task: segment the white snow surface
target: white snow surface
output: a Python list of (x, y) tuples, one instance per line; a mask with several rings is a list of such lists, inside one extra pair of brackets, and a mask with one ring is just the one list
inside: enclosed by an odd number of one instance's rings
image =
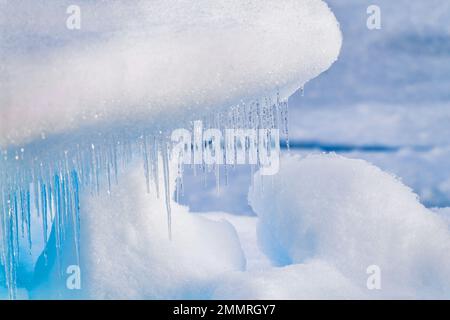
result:
[(311, 79), (330, 67), (339, 54), (342, 38), (337, 21), (325, 3), (319, 0), (207, 0), (189, 1), (167, 0), (143, 1), (79, 1), (81, 12), (81, 30), (66, 29), (67, 9), (71, 1), (30, 0), (0, 1), (0, 54), (2, 62), (0, 66), (0, 146), (24, 144), (40, 137), (92, 127), (134, 126), (144, 123), (156, 129), (179, 125), (181, 120), (194, 119), (225, 108), (264, 97), (275, 97), (278, 92), (285, 99)]
[(337, 270), (366, 293), (367, 267), (377, 264), (382, 272), (382, 290), (370, 291), (371, 297), (399, 298), (411, 298), (448, 297), (450, 290), (450, 233), (447, 222), (444, 218), (423, 206), (412, 191), (395, 178), (363, 160), (354, 160), (331, 154), (302, 157), (290, 156), (283, 158), (280, 173), (272, 179), (256, 175), (254, 184), (249, 193), (249, 202), (259, 217), (258, 234), (263, 251), (278, 265), (307, 264), (312, 260), (324, 262)]
[[(254, 176), (254, 185), (249, 192), (249, 200), (258, 217), (248, 217), (215, 212), (196, 214), (172, 201), (173, 225), (173, 241), (168, 241), (164, 201), (152, 195), (145, 195), (144, 179), (137, 168), (125, 178), (124, 184), (112, 188), (111, 195), (98, 197), (87, 194), (83, 197), (82, 232), (82, 262), (83, 288), (77, 297), (87, 298), (184, 299), (196, 298), (231, 299), (312, 299), (447, 298), (450, 292), (450, 232), (447, 209), (429, 210), (419, 203), (415, 194), (394, 177), (363, 160), (354, 160), (331, 154), (304, 156), (283, 156), (280, 174), (273, 177)], [(381, 290), (369, 290), (367, 268), (373, 265), (380, 266)], [(58, 297), (54, 282), (46, 282), (46, 288), (41, 287), (33, 291), (30, 297)], [(63, 287), (61, 293), (63, 298), (71, 293)]]
[(315, 299), (361, 299), (366, 298), (365, 291), (359, 288), (335, 268), (323, 261), (318, 260), (302, 264), (291, 265), (283, 267), (244, 273), (234, 273), (230, 274), (217, 286), (213, 296), (216, 299), (253, 299), (257, 300), (272, 299), (277, 300), (282, 299), (287, 300), (298, 299), (302, 300)]
[[(113, 187), (110, 195), (106, 194), (99, 196), (91, 195), (87, 191), (82, 199), (81, 226), (81, 256), (80, 260), (81, 280), (81, 290), (69, 291), (65, 286), (65, 279), (61, 282), (56, 264), (48, 272), (51, 278), (32, 290), (32, 298), (136, 299), (176, 299), (209, 298), (214, 284), (226, 273), (233, 271), (245, 271), (246, 261), (237, 234), (233, 226), (227, 221), (215, 221), (189, 212), (187, 207), (180, 206), (171, 199), (172, 224), (172, 239), (169, 240), (167, 219), (164, 195), (157, 197), (156, 192), (147, 194), (145, 190), (145, 180), (140, 166), (136, 166), (122, 178), (120, 184)], [(77, 263), (67, 250), (63, 250), (63, 267)], [(161, 174), (159, 185), (161, 193), (164, 187), (163, 179)], [(155, 185), (151, 185), (154, 192)]]

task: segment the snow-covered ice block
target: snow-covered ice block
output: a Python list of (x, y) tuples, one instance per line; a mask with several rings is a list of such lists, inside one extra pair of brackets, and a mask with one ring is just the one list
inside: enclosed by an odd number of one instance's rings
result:
[(337, 21), (325, 3), (319, 0), (205, 0), (189, 1), (167, 0), (143, 1), (79, 1), (81, 30), (66, 28), (67, 10), (73, 1), (30, 0), (0, 1), (0, 122), (0, 146), (23, 144), (41, 137), (80, 129), (122, 126), (135, 127), (145, 125), (155, 130), (180, 124), (185, 119), (191, 120), (222, 109), (263, 97), (287, 97), (330, 66), (337, 58), (341, 45), (341, 35)]
[(367, 278), (366, 269), (373, 264), (382, 269), (382, 291), (375, 290), (373, 294), (385, 297), (448, 297), (450, 291), (450, 232), (446, 220), (423, 206), (411, 190), (389, 174), (362, 160), (353, 160), (331, 154), (326, 155), (313, 155), (303, 158), (296, 156), (287, 156), (282, 159), (279, 174), (272, 179), (256, 174), (253, 186), (249, 192), (249, 202), (259, 217), (258, 236), (263, 249), (278, 266), (307, 262), (312, 259), (319, 259), (334, 267), (358, 286), (365, 288)]
[[(246, 262), (236, 231), (231, 224), (225, 221), (214, 221), (188, 212), (188, 208), (171, 202), (172, 225), (172, 240), (168, 237), (166, 208), (163, 195), (158, 199), (155, 191), (148, 195), (145, 191), (145, 181), (139, 165), (122, 179), (122, 183), (112, 188), (111, 195), (93, 196), (86, 193), (82, 198), (81, 227), (81, 255), (80, 260), (81, 290), (68, 290), (65, 283), (68, 277), (65, 273), (68, 266), (78, 264), (74, 256), (70, 254), (70, 250), (63, 250), (61, 262), (63, 277), (59, 276), (57, 260), (46, 270), (43, 262), (35, 269), (42, 270), (30, 294), (31, 298), (80, 298), (103, 299), (176, 299), (207, 298), (212, 294), (212, 284), (217, 282), (223, 274), (232, 271), (244, 271)], [(164, 184), (161, 177), (159, 186), (162, 191)]]

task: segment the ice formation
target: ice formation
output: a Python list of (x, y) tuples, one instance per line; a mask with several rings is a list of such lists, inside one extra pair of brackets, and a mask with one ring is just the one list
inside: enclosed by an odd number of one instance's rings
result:
[[(143, 159), (146, 181), (149, 191), (165, 198), (169, 230), (171, 225), (170, 156), (169, 131), (187, 125), (191, 120), (208, 119), (211, 127), (215, 124), (221, 128), (273, 128), (286, 126), (286, 99), (309, 80), (328, 68), (337, 58), (341, 43), (341, 35), (335, 17), (324, 3), (318, 0), (214, 1), (155, 1), (99, 2), (81, 1), (82, 30), (66, 30), (65, 11), (72, 1), (22, 1), (0, 2), (0, 54), (2, 59), (0, 81), (0, 101), (1, 265), (9, 296), (15, 298), (19, 267), (28, 251), (33, 250), (33, 219), (39, 216), (45, 249), (39, 260), (60, 259), (68, 242), (74, 247), (76, 260), (80, 258), (80, 196), (82, 190), (89, 190), (94, 194), (110, 191), (122, 170), (138, 156)], [(49, 257), (49, 243), (56, 248), (56, 257)], [(162, 178), (165, 182), (162, 188), (152, 182)]]

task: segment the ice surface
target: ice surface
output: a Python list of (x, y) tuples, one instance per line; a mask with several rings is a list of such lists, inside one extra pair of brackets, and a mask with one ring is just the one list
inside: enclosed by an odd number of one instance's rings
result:
[(365, 288), (367, 276), (364, 270), (371, 265), (378, 265), (383, 273), (383, 290), (371, 294), (386, 297), (447, 297), (450, 290), (450, 259), (448, 255), (450, 248), (450, 232), (446, 221), (420, 204), (415, 194), (395, 178), (362, 160), (354, 160), (332, 155), (314, 155), (303, 158), (296, 156), (283, 158), (280, 174), (270, 179), (256, 175), (254, 187), (249, 191), (249, 201), (260, 219), (258, 228), (259, 240), (264, 250), (277, 265), (306, 263), (312, 259), (320, 259), (335, 268), (359, 287)]
[(179, 127), (182, 120), (195, 120), (208, 113), (263, 97), (275, 97), (278, 90), (284, 99), (325, 70), (337, 59), (341, 44), (341, 34), (335, 17), (324, 3), (318, 0), (212, 1), (176, 1), (172, 0), (112, 2), (80, 2), (82, 23), (81, 30), (66, 30), (66, 8), (73, 3), (68, 0), (57, 2), (24, 0), (1, 2), (3, 17), (0, 22), (2, 65), (0, 107), (0, 146), (26, 143), (42, 136), (88, 128), (94, 126), (99, 130), (101, 125), (135, 127), (142, 124), (157, 132), (162, 127)]

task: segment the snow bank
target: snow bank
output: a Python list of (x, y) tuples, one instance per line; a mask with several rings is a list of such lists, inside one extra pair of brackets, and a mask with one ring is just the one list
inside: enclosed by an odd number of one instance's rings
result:
[[(245, 270), (245, 259), (236, 232), (230, 223), (223, 221), (217, 222), (189, 213), (187, 208), (172, 202), (172, 240), (169, 241), (164, 195), (159, 200), (155, 192), (145, 194), (145, 181), (139, 165), (133, 171), (122, 178), (121, 184), (112, 188), (110, 195), (98, 196), (85, 195), (82, 200), (81, 225), (81, 290), (70, 291), (64, 286), (67, 276), (59, 277), (57, 264), (45, 272), (50, 275), (48, 280), (41, 276), (42, 284), (36, 286), (32, 292), (31, 298), (80, 298), (103, 299), (176, 299), (207, 298), (211, 295), (211, 285), (226, 272)], [(63, 272), (70, 265), (76, 265), (76, 260), (64, 249)], [(163, 191), (164, 184), (161, 177), (160, 187)]]
[(291, 156), (283, 158), (280, 173), (271, 180), (256, 174), (254, 187), (249, 191), (249, 202), (259, 217), (258, 234), (263, 249), (277, 265), (306, 263), (312, 259), (318, 259), (335, 268), (358, 287), (365, 288), (367, 279), (367, 266), (376, 265), (382, 269), (382, 290), (373, 292), (374, 296), (393, 297), (447, 297), (450, 292), (450, 233), (446, 221), (420, 204), (415, 194), (395, 178), (362, 160), (352, 160), (334, 155), (313, 155), (303, 159)]
[(81, 12), (81, 30), (66, 29), (66, 9), (73, 1), (46, 1), (22, 0), (1, 2), (0, 37), (0, 52), (2, 60), (0, 82), (0, 120), (0, 146), (11, 144), (22, 144), (45, 135), (90, 127), (125, 125), (133, 127), (143, 123), (155, 129), (175, 125), (185, 118), (192, 119), (220, 109), (265, 96), (275, 96), (278, 90), (284, 99), (326, 69), (337, 59), (341, 44), (341, 36), (337, 21), (327, 6), (320, 0), (257, 0), (179, 1), (171, 0), (112, 2), (79, 1)]

